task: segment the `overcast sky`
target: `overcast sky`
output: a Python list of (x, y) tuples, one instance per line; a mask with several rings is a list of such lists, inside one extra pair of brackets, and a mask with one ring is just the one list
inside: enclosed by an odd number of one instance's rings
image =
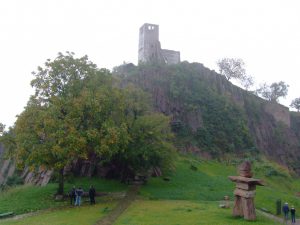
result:
[(212, 69), (217, 70), (216, 61), (223, 57), (239, 57), (245, 61), (247, 72), (254, 76), (257, 84), (264, 82), (270, 83), (282, 80), (290, 85), (288, 98), (281, 100), (282, 104), (289, 105), (290, 100), (300, 96), (300, 0), (208, 0), (204, 1), (198, 0), (79, 0), (0, 0), (0, 122), (9, 125), (13, 125), (17, 114), (21, 113), (33, 91), (30, 85), (32, 78), (31, 72), (36, 70), (37, 66), (42, 65), (49, 58), (54, 59), (58, 52), (73, 51), (77, 56), (88, 55), (90, 59), (100, 67), (111, 69), (115, 66), (123, 63), (123, 61), (137, 63), (138, 41), (138, 35), (139, 27), (146, 22), (160, 25), (160, 40), (163, 48), (181, 51), (181, 59), (191, 62), (199, 62)]

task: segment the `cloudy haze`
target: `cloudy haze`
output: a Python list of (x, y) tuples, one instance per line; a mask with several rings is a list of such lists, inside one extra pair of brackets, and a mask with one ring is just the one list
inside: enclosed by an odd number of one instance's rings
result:
[(101, 0), (25, 0), (0, 1), (0, 101), (1, 105), (0, 116), (0, 122), (9, 125), (13, 125), (16, 115), (22, 111), (33, 91), (30, 86), (31, 72), (44, 63), (46, 59), (55, 57), (58, 52), (71, 51), (75, 52), (77, 56), (88, 55), (90, 59), (100, 67), (111, 69), (125, 61), (137, 64), (138, 38), (138, 29), (144, 23), (154, 23), (160, 25), (160, 40), (163, 48), (181, 51), (181, 59), (193, 62), (199, 62), (212, 69), (216, 69), (216, 61), (223, 57), (239, 57), (245, 61), (247, 71), (254, 77), (257, 84), (264, 82), (270, 83), (282, 80), (290, 85), (288, 98), (280, 102), (288, 106), (292, 98), (300, 97), (300, 74), (299, 70), (300, 54), (300, 1), (234, 0), (229, 1), (215, 0), (200, 1), (184, 0), (135, 0), (111, 0), (107, 1)]

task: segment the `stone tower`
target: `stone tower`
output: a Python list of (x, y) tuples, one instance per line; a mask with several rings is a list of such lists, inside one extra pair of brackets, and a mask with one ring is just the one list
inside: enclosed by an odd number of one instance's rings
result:
[(142, 62), (158, 63), (175, 64), (180, 62), (180, 52), (171, 50), (161, 49), (161, 46), (159, 40), (159, 27), (158, 25), (145, 23), (140, 29), (139, 32), (139, 44), (138, 59), (139, 63)]

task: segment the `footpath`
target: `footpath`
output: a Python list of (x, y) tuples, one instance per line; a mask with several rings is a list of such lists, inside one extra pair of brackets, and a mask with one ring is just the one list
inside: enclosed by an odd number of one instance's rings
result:
[(291, 219), (288, 219), (290, 220), (286, 223), (283, 219), (283, 218), (276, 216), (272, 214), (268, 213), (258, 210), (257, 211), (264, 216), (269, 218), (277, 222), (279, 222), (283, 224), (294, 225), (300, 225), (300, 220), (298, 219), (297, 218), (296, 223), (291, 223)]
[(107, 215), (98, 221), (97, 221), (95, 225), (113, 225), (113, 224), (118, 218), (131, 204), (136, 198), (140, 186), (136, 185), (132, 186), (131, 186), (126, 194), (126, 195), (111, 212)]

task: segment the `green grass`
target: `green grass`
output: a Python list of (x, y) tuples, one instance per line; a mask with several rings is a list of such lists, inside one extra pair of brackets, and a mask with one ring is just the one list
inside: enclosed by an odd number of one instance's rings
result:
[[(224, 195), (232, 196), (232, 191), (235, 185), (229, 181), (227, 177), (231, 174), (231, 175), (236, 173), (234, 167), (225, 166), (219, 163), (211, 161), (205, 161), (201, 162), (190, 158), (181, 158), (176, 164), (176, 172), (169, 176), (170, 181), (166, 181), (162, 178), (151, 178), (146, 186), (141, 189), (141, 194), (152, 199), (162, 199), (185, 200), (205, 200), (214, 201), (222, 199)], [(197, 168), (197, 170), (192, 170), (191, 165)]]
[[(202, 224), (226, 225), (227, 224), (250, 224), (250, 222), (245, 222), (241, 219), (232, 218), (230, 209), (218, 209), (218, 203), (225, 195), (229, 195), (232, 201), (233, 197), (234, 184), (228, 179), (228, 175), (237, 175), (236, 166), (228, 165), (215, 161), (209, 161), (199, 160), (194, 157), (188, 156), (180, 156), (176, 162), (176, 171), (168, 175), (169, 181), (165, 181), (164, 177), (158, 178), (150, 178), (149, 183), (140, 189), (140, 195), (144, 200), (136, 201), (119, 219), (117, 224), (143, 225), (158, 224), (165, 225), (174, 224), (189, 224), (193, 225)], [(0, 213), (12, 211), (18, 214), (45, 209), (63, 209), (49, 212), (43, 212), (44, 217), (39, 215), (17, 221), (16, 224), (38, 224), (39, 218), (51, 218), (59, 224), (77, 224), (73, 220), (72, 215), (77, 214), (84, 214), (83, 218), (86, 218), (86, 224), (93, 224), (93, 220), (97, 214), (99, 219), (102, 214), (98, 214), (99, 210), (93, 211), (94, 208), (84, 207), (77, 209), (68, 209), (69, 200), (58, 202), (54, 201), (53, 196), (57, 188), (57, 184), (50, 184), (45, 187), (25, 186), (21, 186), (11, 189), (0, 194)], [(257, 188), (255, 202), (257, 208), (263, 208), (275, 214), (275, 203), (278, 198), (300, 209), (300, 199), (295, 194), (300, 191), (300, 180), (289, 175), (285, 169), (266, 160), (264, 161), (256, 162), (254, 166), (255, 177), (261, 178), (265, 181), (266, 186)], [(70, 190), (73, 185), (77, 187), (81, 186), (86, 192), (91, 184), (95, 186), (97, 191), (110, 192), (117, 192), (127, 190), (127, 186), (116, 181), (93, 178), (75, 178), (69, 179), (65, 186), (66, 193)], [(267, 224), (273, 224), (268, 220), (260, 215), (254, 224), (262, 225)], [(269, 175), (272, 170), (278, 171), (275, 174)], [(89, 216), (92, 220), (88, 220)], [(49, 219), (46, 219), (45, 224)]]
[[(57, 189), (57, 184), (51, 183), (44, 187), (32, 186), (29, 185), (25, 186), (19, 186), (0, 193), (0, 213), (8, 212), (12, 211), (16, 214), (21, 214), (39, 210), (42, 209), (54, 208), (69, 205), (69, 200), (63, 201), (54, 201), (54, 195)], [(106, 192), (110, 192), (125, 191), (127, 188), (127, 186), (116, 181), (99, 179), (100, 178), (75, 178), (72, 183), (66, 183), (65, 187), (65, 191), (67, 194), (70, 188), (74, 185), (83, 187), (85, 191), (88, 191), (89, 186), (92, 184), (94, 185), (97, 191)]]
[(237, 225), (235, 224), (244, 225), (242, 224), (248, 225), (252, 224), (259, 225), (272, 225), (281, 224), (272, 221), (262, 216), (258, 215), (257, 220), (253, 222), (248, 222), (241, 218), (235, 218), (231, 216), (231, 209), (224, 209), (218, 208), (218, 202), (196, 202), (180, 200), (171, 200), (149, 201), (138, 200), (133, 203), (117, 221), (115, 225), (189, 225)]
[(1, 222), (1, 225), (91, 225), (96, 223), (99, 219), (107, 214), (114, 207), (115, 203), (111, 202), (112, 203), (103, 203), (97, 204), (93, 206), (73, 207), (64, 208), (59, 210), (47, 211), (41, 213), (37, 215), (30, 216), (22, 219), (16, 220), (12, 220), (12, 219)]
[[(214, 161), (203, 161), (193, 158), (184, 156), (186, 157), (180, 157), (176, 165), (176, 172), (169, 176), (170, 181), (166, 181), (162, 178), (151, 178), (146, 186), (143, 186), (140, 192), (142, 196), (153, 200), (160, 199), (183, 200), (195, 200), (216, 201), (220, 200), (226, 195), (230, 196), (231, 200), (233, 200), (233, 192), (235, 185), (228, 178), (229, 175), (237, 175), (236, 167), (231, 165), (227, 165)], [(266, 174), (269, 167), (265, 167), (266, 162), (261, 162), (254, 166), (256, 172), (255, 177), (261, 178), (265, 181), (266, 186), (257, 188), (256, 197), (255, 201), (257, 208), (263, 208), (275, 214), (276, 207), (275, 203), (277, 199), (281, 199), (284, 202), (288, 201), (290, 205), (294, 204), (296, 208), (300, 208), (300, 199), (295, 194), (300, 191), (300, 180), (293, 178), (289, 175), (281, 168), (276, 168), (276, 165), (271, 165), (277, 170), (284, 175), (267, 177)], [(198, 169), (196, 170), (191, 169), (191, 165), (192, 165)]]

